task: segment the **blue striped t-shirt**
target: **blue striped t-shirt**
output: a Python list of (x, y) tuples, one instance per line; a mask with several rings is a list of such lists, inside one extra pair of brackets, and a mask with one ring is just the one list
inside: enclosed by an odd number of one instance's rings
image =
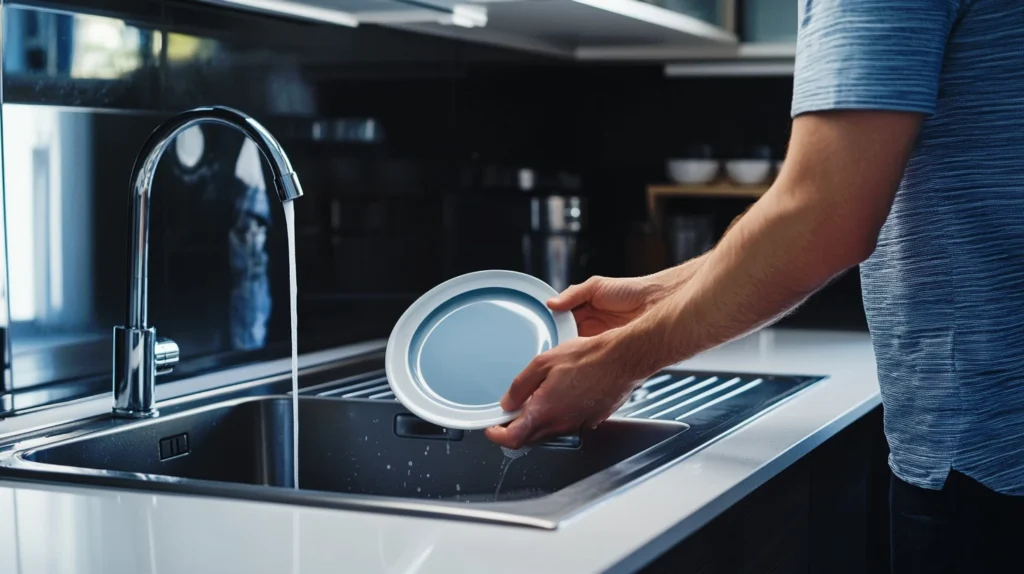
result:
[(911, 111), (927, 116), (873, 256), (861, 266), (863, 297), (878, 363), (892, 470), (903, 480), (925, 488), (940, 489), (952, 468), (999, 492), (1024, 496), (1024, 0), (799, 0), (804, 3), (800, 24), (792, 114), (843, 109)]

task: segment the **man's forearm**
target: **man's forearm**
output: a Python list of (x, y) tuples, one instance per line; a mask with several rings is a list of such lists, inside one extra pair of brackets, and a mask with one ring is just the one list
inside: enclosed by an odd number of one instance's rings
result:
[(641, 379), (659, 369), (746, 334), (781, 317), (838, 274), (866, 259), (874, 249), (880, 229), (886, 220), (922, 122), (922, 115), (904, 112), (850, 111), (803, 115), (795, 119), (786, 166), (768, 193), (735, 223), (683, 288), (667, 297), (638, 320), (610, 333), (607, 348), (614, 358), (632, 366), (630, 375)]
[(710, 254), (710, 251), (685, 262), (663, 270), (650, 276), (653, 279), (666, 286), (669, 290), (673, 291), (682, 287), (692, 279), (707, 260)]
[(853, 240), (864, 233), (857, 223), (846, 220), (827, 203), (799, 199), (800, 195), (776, 191), (769, 194), (736, 223), (714, 250), (705, 255), (694, 275), (683, 288), (665, 298), (656, 308), (618, 334), (628, 360), (636, 364), (638, 379), (663, 367), (748, 333), (773, 321), (799, 304), (838, 273), (856, 264), (866, 256), (862, 241)]

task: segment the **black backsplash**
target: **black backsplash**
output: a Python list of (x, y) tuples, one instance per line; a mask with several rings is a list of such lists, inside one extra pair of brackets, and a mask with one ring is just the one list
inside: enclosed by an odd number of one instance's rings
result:
[[(512, 268), (486, 241), (452, 240), (452, 198), (481, 193), (471, 176), (491, 166), (579, 173), (590, 201), (595, 256), (590, 270), (611, 276), (627, 273), (626, 238), (630, 223), (645, 220), (644, 186), (665, 180), (665, 159), (694, 143), (711, 143), (725, 155), (745, 145), (766, 144), (782, 155), (788, 133), (791, 78), (667, 79), (658, 65), (582, 65), (371, 26), (354, 29), (267, 17), (193, 2), (146, 0), (82, 0), (4, 7), (4, 114), (31, 114), (45, 105), (62, 122), (82, 126), (88, 178), (77, 179), (72, 166), (65, 166), (59, 197), (76, 197), (81, 209), (62, 217), (88, 219), (88, 241), (74, 243), (64, 262), (64, 290), (80, 287), (89, 293), (74, 318), (14, 322), (15, 379), (35, 348), (68, 336), (96, 349), (97, 360), (73, 371), (39, 370), (21, 379), (52, 380), (106, 371), (111, 326), (123, 322), (125, 298), (125, 212), (128, 178), (135, 155), (149, 132), (171, 113), (199, 105), (232, 105), (254, 116), (282, 141), (307, 193), (297, 202), (301, 346), (303, 350), (387, 335), (396, 318), (417, 295), (460, 271), (454, 252), (472, 252), (472, 260)], [(160, 166), (153, 196), (150, 273), (150, 322), (182, 345), (183, 374), (231, 361), (285, 355), (288, 336), (287, 261), (283, 214), (272, 197), (266, 225), (270, 313), (266, 336), (254, 349), (240, 347), (231, 336), (232, 291), (239, 283), (230, 270), (229, 234), (237, 223), (246, 187), (233, 173), (242, 138), (226, 129), (204, 128), (205, 148), (198, 165), (188, 168), (170, 152)], [(838, 282), (800, 317), (827, 324), (860, 326), (862, 318), (855, 276)], [(105, 67), (94, 62), (108, 52), (94, 48), (90, 68), (86, 20), (108, 18), (128, 48)], [(313, 137), (341, 120), (354, 129), (347, 140)], [(16, 37), (57, 38), (58, 42), (17, 44)], [(474, 217), (510, 218), (512, 213), (497, 209)], [(17, 138), (4, 124), (5, 148)], [(735, 204), (700, 208), (735, 211)]]

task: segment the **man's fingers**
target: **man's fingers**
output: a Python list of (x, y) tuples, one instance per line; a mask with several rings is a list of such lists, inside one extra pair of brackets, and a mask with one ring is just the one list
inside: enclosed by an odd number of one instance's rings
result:
[(601, 278), (596, 276), (590, 278), (581, 284), (571, 286), (555, 297), (548, 300), (547, 304), (550, 309), (557, 312), (571, 310), (589, 301), (600, 282)]
[(546, 354), (541, 354), (534, 358), (513, 381), (509, 389), (501, 400), (501, 408), (506, 411), (514, 411), (520, 408), (540, 385), (546, 376), (548, 368), (548, 362)]

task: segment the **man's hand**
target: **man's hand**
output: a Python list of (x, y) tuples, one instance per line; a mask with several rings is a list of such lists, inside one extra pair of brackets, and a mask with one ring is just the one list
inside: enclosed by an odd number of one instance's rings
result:
[(630, 278), (618, 278), (592, 277), (580, 285), (571, 286), (562, 293), (548, 301), (548, 306), (555, 312), (572, 312), (577, 323), (579, 336), (591, 337), (628, 324), (683, 286), (697, 271), (706, 257), (702, 256), (680, 265), (649, 276)]
[(627, 324), (646, 311), (658, 297), (658, 292), (664, 288), (648, 278), (607, 278), (594, 276), (581, 284), (572, 286), (556, 297), (548, 301), (548, 306), (555, 312), (573, 312), (580, 336), (590, 337)]
[(602, 422), (622, 406), (638, 382), (628, 372), (629, 362), (616, 355), (613, 331), (594, 337), (583, 337), (568, 341), (536, 357), (514, 381), (501, 403), (503, 410), (512, 411), (522, 408), (521, 414), (505, 427), (493, 427), (485, 431), (488, 438), (495, 443), (513, 449), (517, 449), (547, 437), (576, 432), (585, 427), (593, 427)]
[(545, 437), (577, 431), (584, 426), (595, 426), (609, 417), (624, 403), (640, 379), (628, 374), (629, 358), (614, 355), (616, 330), (634, 321), (684, 286), (697, 272), (706, 259), (707, 254), (650, 276), (632, 278), (593, 277), (579, 285), (574, 285), (547, 302), (554, 312), (573, 312), (581, 338), (566, 342), (534, 359), (513, 382), (500, 404), (505, 411), (523, 410), (519, 417), (506, 427), (494, 427), (486, 431), (488, 438), (502, 446), (518, 448)]

